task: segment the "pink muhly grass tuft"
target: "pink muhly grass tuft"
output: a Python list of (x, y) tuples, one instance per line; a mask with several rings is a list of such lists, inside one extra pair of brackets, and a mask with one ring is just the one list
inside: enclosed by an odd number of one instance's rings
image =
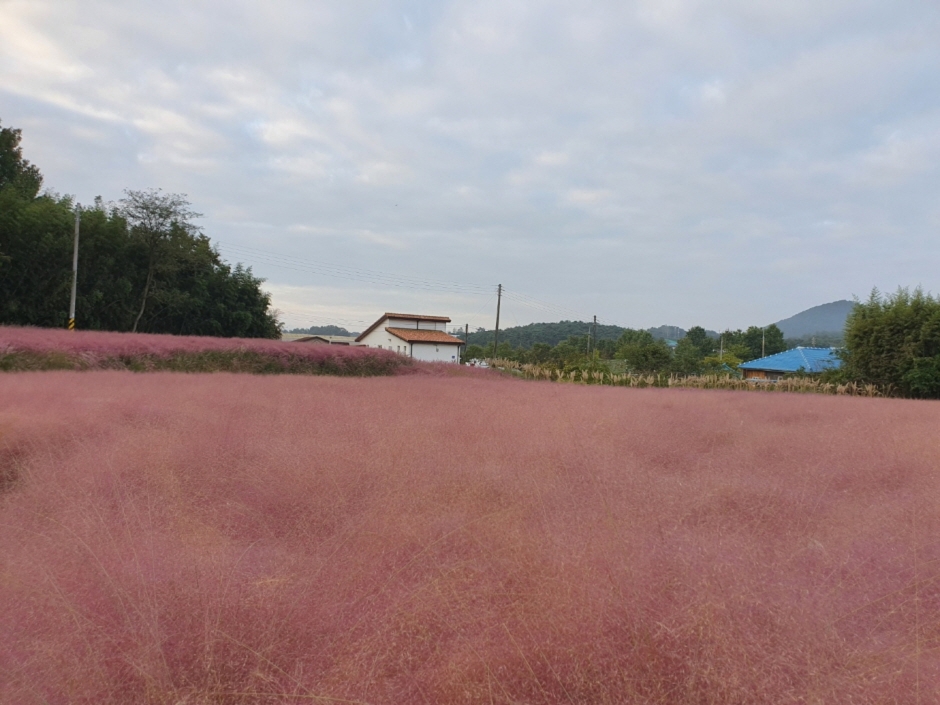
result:
[(583, 703), (936, 702), (940, 693), (940, 543), (940, 448), (936, 440), (940, 406), (929, 402), (514, 383), (488, 376), (356, 378), (46, 372), (0, 375), (0, 565), (0, 702), (152, 702)]

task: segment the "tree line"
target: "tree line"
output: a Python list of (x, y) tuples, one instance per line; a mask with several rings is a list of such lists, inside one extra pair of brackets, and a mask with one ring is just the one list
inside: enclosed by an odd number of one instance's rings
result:
[[(888, 395), (927, 399), (940, 399), (940, 296), (934, 296), (919, 289), (900, 288), (893, 294), (885, 295), (875, 289), (865, 301), (857, 300), (847, 319), (837, 354), (842, 363), (840, 367), (821, 373), (825, 381), (840, 383), (851, 382), (874, 385)], [(775, 324), (764, 328), (753, 326), (745, 330), (725, 331), (716, 339), (702, 327), (693, 327), (673, 348), (647, 331), (627, 329), (615, 340), (599, 340), (594, 343), (588, 335), (572, 336), (554, 346), (537, 342), (529, 348), (515, 347), (506, 342), (500, 343), (494, 354), (492, 346), (468, 345), (465, 351), (465, 359), (494, 357), (568, 370), (617, 360), (629, 372), (686, 375), (731, 372), (743, 362), (784, 351), (792, 346)]]
[(493, 348), (471, 343), (465, 350), (465, 359), (493, 357), (531, 364), (548, 365), (562, 369), (570, 369), (596, 363), (619, 360), (628, 371), (639, 373), (667, 373), (683, 375), (701, 374), (709, 372), (732, 371), (743, 362), (784, 351), (787, 347), (782, 331), (774, 324), (763, 328), (752, 326), (745, 330), (727, 330), (715, 337), (700, 326), (693, 327), (672, 347), (666, 340), (654, 337), (650, 331), (626, 328), (616, 339), (593, 339), (590, 334), (573, 335), (553, 346), (546, 343), (537, 342), (528, 347), (515, 347), (509, 342), (500, 343), (494, 353)]
[(876, 288), (866, 301), (857, 301), (847, 320), (845, 335), (845, 347), (842, 352), (843, 367), (834, 374), (841, 379), (875, 384), (888, 392), (914, 398), (940, 399), (940, 296), (933, 296), (918, 288), (912, 290), (901, 288), (895, 294), (883, 295)]
[(208, 238), (194, 222), (198, 216), (185, 196), (156, 190), (126, 190), (118, 203), (105, 203), (99, 196), (92, 205), (79, 207), (72, 198), (42, 190), (43, 178), (38, 168), (22, 157), (20, 130), (0, 126), (0, 324), (63, 327), (67, 324), (71, 290), (73, 244), (76, 210), (80, 217), (80, 246), (76, 305), (77, 326), (82, 329), (236, 337), (279, 338), (281, 327), (270, 307), (270, 296), (260, 288), (263, 281), (239, 263), (233, 267), (224, 262)]

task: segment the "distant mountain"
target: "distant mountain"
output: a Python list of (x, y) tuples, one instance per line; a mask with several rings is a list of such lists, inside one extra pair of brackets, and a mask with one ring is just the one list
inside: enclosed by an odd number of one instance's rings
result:
[(788, 339), (805, 338), (818, 334), (837, 334), (841, 339), (847, 317), (854, 305), (853, 301), (841, 300), (809, 308), (791, 317), (775, 323)]
[(353, 336), (354, 337), (360, 334), (357, 332), (350, 332), (345, 328), (334, 325), (326, 325), (324, 326), (312, 326), (308, 328), (300, 328), (292, 329), (286, 332), (293, 334), (322, 335)]
[(687, 331), (677, 326), (663, 325), (656, 328), (649, 328), (648, 331), (655, 339), (672, 340), (677, 341), (685, 336)]

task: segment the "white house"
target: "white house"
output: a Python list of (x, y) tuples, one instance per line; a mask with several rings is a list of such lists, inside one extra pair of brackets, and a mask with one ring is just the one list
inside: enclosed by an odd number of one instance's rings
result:
[(448, 317), (393, 313), (385, 313), (381, 318), (370, 326), (356, 338), (356, 342), (370, 347), (386, 349), (424, 361), (454, 362), (459, 364), (459, 354), (463, 341), (447, 333), (445, 325), (452, 320)]

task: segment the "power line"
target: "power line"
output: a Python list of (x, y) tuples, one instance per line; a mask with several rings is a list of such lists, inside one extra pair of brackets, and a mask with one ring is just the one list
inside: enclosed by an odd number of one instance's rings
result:
[[(301, 257), (289, 256), (249, 246), (221, 243), (221, 248), (258, 262), (279, 268), (378, 285), (426, 291), (437, 291), (474, 296), (488, 296), (488, 301), (492, 300), (495, 286), (489, 285), (449, 282), (395, 274), (362, 268), (335, 264)], [(579, 320), (583, 317), (582, 313), (566, 306), (543, 301), (523, 293), (501, 287), (502, 296), (515, 301), (518, 305), (552, 315)], [(308, 314), (280, 309), (284, 312), (309, 318)], [(601, 319), (597, 322), (604, 325), (618, 325)]]
[(286, 314), (315, 323), (322, 322), (329, 324), (338, 324), (349, 328), (358, 326), (367, 325), (370, 321), (358, 319), (339, 318), (332, 316), (306, 312), (275, 306), (275, 310), (281, 314)]
[(224, 249), (276, 267), (331, 277), (360, 281), (373, 284), (423, 290), (435, 290), (468, 295), (484, 295), (490, 293), (492, 287), (488, 285), (453, 283), (392, 274), (366, 269), (333, 264), (299, 257), (288, 256), (241, 245), (223, 244)]
[[(575, 320), (582, 320), (583, 314), (573, 309), (560, 305), (544, 302), (524, 294), (504, 288), (503, 295), (514, 300), (521, 305), (533, 309), (565, 318), (569, 317)], [(618, 325), (599, 318), (597, 322), (603, 325)]]

